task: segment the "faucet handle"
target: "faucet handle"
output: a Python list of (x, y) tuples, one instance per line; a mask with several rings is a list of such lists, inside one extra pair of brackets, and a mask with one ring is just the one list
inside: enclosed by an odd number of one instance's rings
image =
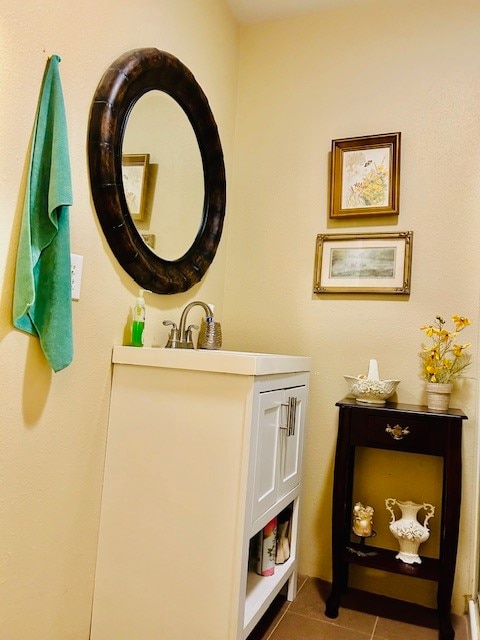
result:
[(185, 348), (194, 348), (192, 330), (194, 329), (198, 330), (200, 326), (193, 324), (187, 327), (185, 334)]
[(169, 335), (165, 348), (176, 348), (179, 341), (179, 332), (176, 324), (169, 320), (164, 320), (163, 323), (164, 326), (171, 326), (172, 328)]

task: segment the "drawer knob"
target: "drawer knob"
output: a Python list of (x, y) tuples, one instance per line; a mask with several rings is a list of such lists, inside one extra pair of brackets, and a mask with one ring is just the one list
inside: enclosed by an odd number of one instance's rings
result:
[(400, 427), (398, 424), (393, 427), (387, 424), (385, 431), (391, 435), (393, 439), (398, 440), (402, 440), (405, 436), (409, 435), (410, 431), (408, 427), (403, 427), (405, 428)]

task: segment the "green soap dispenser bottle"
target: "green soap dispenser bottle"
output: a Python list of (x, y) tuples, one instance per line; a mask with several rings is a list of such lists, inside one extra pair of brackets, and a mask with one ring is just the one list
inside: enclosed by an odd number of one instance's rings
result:
[(143, 335), (145, 323), (145, 301), (143, 295), (146, 290), (140, 289), (139, 295), (136, 299), (133, 309), (133, 316), (131, 336), (131, 346), (138, 347), (143, 347)]

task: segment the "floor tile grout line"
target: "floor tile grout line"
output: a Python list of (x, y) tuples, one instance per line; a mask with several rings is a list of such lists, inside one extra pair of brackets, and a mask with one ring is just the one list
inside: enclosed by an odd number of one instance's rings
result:
[[(273, 634), (276, 630), (285, 616), (288, 611), (293, 603), (293, 601), (289, 601), (285, 601), (288, 603), (284, 611), (277, 622), (274, 626), (271, 632), (265, 640), (270, 640)], [(299, 588), (297, 585), (297, 591), (295, 597), (296, 598), (304, 586), (307, 582), (309, 578), (307, 576), (303, 581)], [(297, 580), (298, 581), (298, 577)]]
[[(327, 618), (319, 618), (316, 616), (305, 613), (293, 611), (291, 615), (311, 620), (325, 624), (340, 630), (347, 631), (357, 631), (356, 628), (347, 624), (339, 622), (335, 619), (335, 620)], [(361, 631), (362, 635), (367, 635), (371, 632), (365, 631)], [(376, 624), (374, 624), (373, 632), (376, 628)], [(376, 621), (380, 619), (375, 615)], [(269, 636), (264, 640), (269, 640), (270, 634)], [(287, 611), (281, 616), (283, 617)], [(372, 640), (371, 636), (368, 640)]]
[[(313, 620), (319, 622), (326, 622), (337, 628), (351, 631), (356, 629), (348, 625), (340, 624), (336, 621), (328, 619), (321, 620), (316, 615), (312, 615), (311, 612), (304, 612), (290, 611), (292, 602), (286, 600), (284, 603), (284, 608), (280, 615), (279, 619), (274, 622), (274, 627), (269, 631), (267, 636), (262, 636), (263, 640), (272, 640), (274, 634), (285, 622), (285, 617), (288, 612), (291, 616)], [(373, 628), (369, 633), (367, 629), (361, 632), (362, 637), (367, 638), (367, 640), (375, 640), (376, 637), (380, 640), (380, 636), (377, 636), (377, 629), (381, 626), (382, 616), (373, 615), (374, 619)], [(297, 590), (297, 596), (302, 590), (309, 581), (312, 580), (309, 576), (302, 576), (303, 579)], [(468, 640), (468, 629), (464, 620), (464, 625), (467, 635), (460, 633), (458, 640)], [(427, 624), (425, 628), (430, 628)], [(323, 601), (321, 596), (322, 603)]]
[[(325, 619), (320, 619), (316, 617), (305, 613), (301, 613), (293, 611), (289, 614), (295, 617), (302, 618), (313, 621), (317, 623), (326, 624), (340, 631), (350, 632), (353, 631), (358, 631), (353, 627), (341, 625), (331, 620)], [(288, 610), (288, 608), (282, 615), (282, 616), (270, 633), (264, 640), (271, 640), (273, 634), (278, 628), (280, 626), (283, 619)], [(376, 628), (376, 622), (371, 636), (368, 631), (360, 631), (361, 637), (367, 638), (369, 640), (373, 640), (373, 633)], [(379, 619), (377, 616), (376, 621)]]
[(269, 640), (272, 638), (273, 634), (281, 623), (286, 614), (290, 607), (291, 603), (290, 601), (282, 614), (265, 640)]

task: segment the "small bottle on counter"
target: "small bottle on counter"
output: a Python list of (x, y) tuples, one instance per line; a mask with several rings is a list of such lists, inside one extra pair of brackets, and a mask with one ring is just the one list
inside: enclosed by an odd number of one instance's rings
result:
[(145, 324), (145, 301), (143, 295), (146, 290), (140, 289), (139, 295), (136, 299), (133, 309), (133, 317), (131, 335), (131, 346), (142, 347), (144, 343), (143, 335)]

